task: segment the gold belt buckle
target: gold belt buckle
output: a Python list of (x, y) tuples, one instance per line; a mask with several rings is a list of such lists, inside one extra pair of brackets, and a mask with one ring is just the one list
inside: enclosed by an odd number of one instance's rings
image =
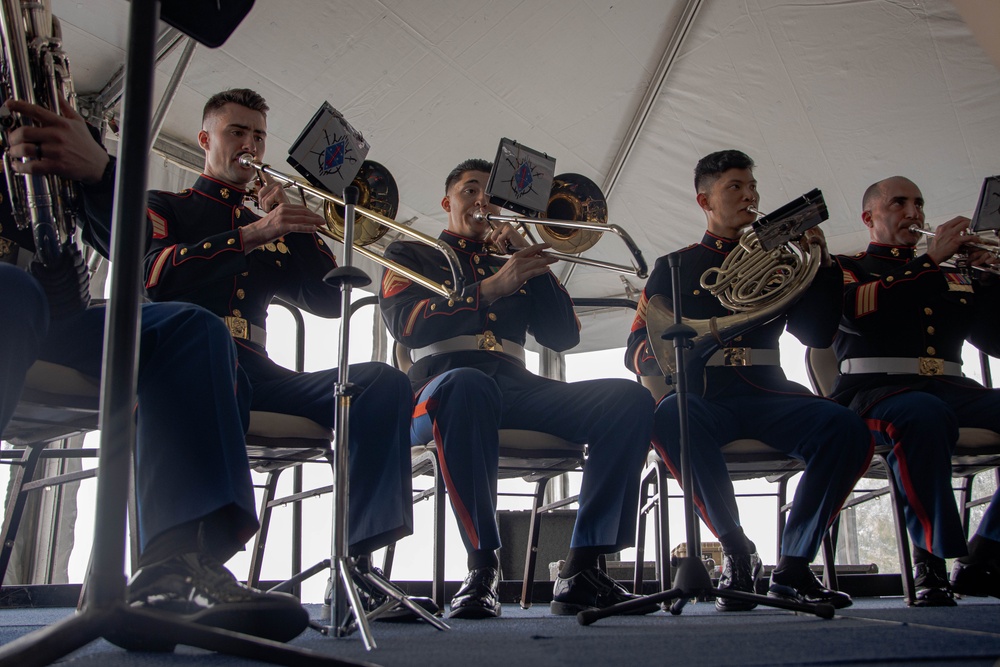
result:
[(487, 331), (482, 334), (477, 336), (478, 349), (488, 351), (502, 352), (503, 350), (502, 346), (498, 341), (495, 335), (492, 331)]
[(748, 366), (752, 365), (750, 352), (751, 348), (740, 347), (723, 348), (724, 360), (724, 366)]
[(225, 316), (224, 320), (230, 332), (232, 337), (245, 340), (249, 340), (249, 330), (248, 321), (244, 318), (232, 316)]
[(943, 375), (944, 371), (944, 360), (938, 358), (918, 357), (918, 374), (922, 376), (932, 376)]

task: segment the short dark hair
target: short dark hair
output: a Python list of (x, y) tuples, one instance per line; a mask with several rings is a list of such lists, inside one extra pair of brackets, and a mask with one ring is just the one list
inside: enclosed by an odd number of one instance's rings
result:
[(237, 104), (261, 113), (265, 116), (269, 108), (263, 97), (253, 90), (244, 88), (233, 88), (218, 93), (210, 97), (203, 108), (203, 124), (207, 117), (222, 109), (226, 104), (231, 103)]
[(883, 185), (886, 179), (883, 179), (870, 185), (864, 192), (862, 200), (862, 212), (870, 210), (874, 203), (874, 200), (882, 195)]
[(492, 163), (486, 160), (477, 158), (471, 158), (465, 160), (456, 166), (448, 175), (445, 182), (445, 193), (447, 194), (451, 186), (460, 179), (463, 173), (470, 171), (480, 171), (490, 173), (493, 167)]
[(752, 159), (740, 150), (730, 149), (712, 153), (700, 159), (697, 164), (694, 171), (694, 182), (696, 193), (702, 192), (709, 187), (725, 172), (731, 169), (753, 169), (755, 165)]

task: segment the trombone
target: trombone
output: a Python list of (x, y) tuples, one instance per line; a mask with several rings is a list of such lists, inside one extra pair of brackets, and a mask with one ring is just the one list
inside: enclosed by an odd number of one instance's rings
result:
[[(648, 276), (648, 268), (641, 251), (627, 232), (619, 226), (607, 223), (607, 209), (604, 197), (597, 185), (581, 174), (567, 173), (555, 177), (546, 213), (550, 216), (561, 215), (573, 216), (565, 219), (550, 218), (536, 218), (489, 214), (480, 209), (472, 214), (477, 222), (487, 221), (492, 227), (496, 223), (507, 222), (519, 228), (532, 244), (539, 243), (526, 225), (534, 222), (539, 233), (557, 251), (545, 251), (548, 255), (567, 262), (592, 266), (625, 274), (633, 274), (642, 280)], [(581, 253), (596, 244), (602, 232), (612, 232), (625, 243), (633, 258), (633, 267), (592, 259), (560, 251), (570, 250), (575, 253)], [(584, 231), (572, 231), (568, 230), (585, 230), (591, 232), (589, 236), (576, 238), (584, 235)]]
[[(442, 241), (422, 233), (381, 214), (358, 206), (354, 209), (357, 215), (366, 218), (380, 226), (391, 229), (422, 243), (437, 248), (445, 257), (452, 275), (452, 287), (435, 282), (412, 270), (369, 250), (357, 241), (353, 244), (355, 251), (364, 257), (444, 297), (456, 299), (464, 286), (464, 277), (459, 267), (458, 259), (453, 249)], [(241, 166), (253, 168), (259, 173), (266, 174), (280, 182), (298, 189), (304, 201), (304, 195), (308, 194), (323, 201), (328, 209), (333, 205), (344, 206), (343, 199), (334, 195), (329, 192), (302, 182), (254, 159), (250, 153), (244, 153), (238, 158)], [(316, 230), (316, 232), (343, 243), (343, 235), (337, 232), (328, 213), (326, 217), (328, 226)]]
[[(982, 243), (970, 242), (963, 244), (968, 247), (981, 250), (986, 252), (996, 259), (1000, 259), (1000, 244), (994, 243)], [(928, 238), (932, 238), (936, 236), (935, 232), (915, 224), (907, 228), (911, 232), (919, 234)], [(993, 265), (982, 266), (976, 265), (970, 265), (971, 268), (987, 273), (991, 273), (995, 275), (1000, 275), (1000, 268)]]

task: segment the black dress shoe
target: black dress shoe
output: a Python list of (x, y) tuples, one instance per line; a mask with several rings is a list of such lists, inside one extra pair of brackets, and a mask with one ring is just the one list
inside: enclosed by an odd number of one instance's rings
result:
[(957, 606), (946, 573), (946, 565), (943, 559), (935, 558), (931, 560), (914, 564), (914, 584), (916, 591), (914, 606), (923, 607), (950, 607)]
[[(758, 553), (748, 554), (731, 554), (725, 553), (723, 557), (723, 566), (717, 587), (721, 590), (730, 590), (756, 594), (756, 584), (762, 569), (762, 563)], [(758, 603), (723, 597), (716, 597), (715, 606), (718, 611), (747, 611), (755, 608)]]
[(768, 593), (769, 597), (810, 604), (829, 604), (837, 610), (851, 606), (853, 602), (849, 595), (824, 587), (811, 571), (807, 569), (803, 572), (789, 573), (779, 576), (779, 581), (774, 580), (776, 575), (772, 573), (771, 582)]
[[(192, 622), (283, 642), (298, 636), (308, 625), (309, 619), (308, 613), (294, 596), (283, 593), (266, 593), (243, 585), (216, 559), (204, 553), (194, 552), (180, 555), (143, 567), (134, 574), (128, 584), (126, 601), (131, 607), (160, 611), (181, 616)], [(114, 641), (126, 649), (170, 651), (174, 645), (154, 642), (140, 646), (126, 640), (122, 643)]]
[(971, 596), (990, 596), (1000, 598), (1000, 562), (993, 560), (989, 560), (966, 563), (956, 560), (951, 574), (951, 588), (957, 594)]
[[(383, 605), (389, 600), (389, 596), (359, 574), (352, 574), (352, 579), (358, 592), (364, 614), (370, 614)], [(397, 603), (395, 607), (380, 614), (373, 620), (388, 622), (410, 622), (422, 620), (418, 614), (401, 603)], [(440, 613), (440, 608), (431, 598), (407, 596), (410, 601), (418, 605), (429, 614), (436, 615)], [(331, 616), (332, 588), (332, 580), (328, 578), (321, 615), (321, 620), (329, 620)], [(382, 571), (376, 567), (370, 567), (369, 570), (380, 579), (387, 580)]]
[[(618, 603), (643, 597), (630, 593), (599, 568), (593, 567), (579, 572), (569, 578), (557, 577), (554, 587), (553, 599), (550, 605), (551, 614), (560, 615), (575, 615), (581, 611), (595, 609), (602, 609)], [(652, 603), (629, 612), (632, 615), (640, 615), (655, 612), (659, 608), (657, 604)]]
[(498, 596), (499, 573), (496, 567), (484, 567), (471, 570), (464, 581), (463, 586), (451, 600), (449, 618), (470, 619), (494, 618), (501, 616), (501, 606)]

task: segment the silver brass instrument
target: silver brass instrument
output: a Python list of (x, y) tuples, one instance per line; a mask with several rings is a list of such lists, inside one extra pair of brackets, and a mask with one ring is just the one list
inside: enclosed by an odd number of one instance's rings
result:
[[(700, 370), (714, 352), (735, 338), (770, 322), (784, 314), (804, 293), (812, 283), (821, 263), (822, 252), (819, 246), (802, 242), (799, 230), (813, 226), (829, 216), (819, 190), (814, 190), (772, 214), (784, 213), (774, 223), (793, 222), (793, 238), (768, 250), (759, 237), (760, 228), (747, 230), (740, 238), (738, 247), (729, 254), (721, 266), (708, 269), (701, 275), (700, 284), (718, 298), (723, 306), (735, 314), (700, 320), (683, 317), (683, 323), (695, 329), (687, 370)], [(660, 337), (675, 322), (671, 299), (664, 295), (655, 295), (648, 302), (646, 313), (648, 339), (657, 362), (669, 382), (677, 368), (673, 343)], [(750, 211), (761, 215), (751, 207)]]
[[(563, 261), (591, 266), (644, 278), (648, 275), (647, 265), (641, 252), (630, 236), (619, 226), (607, 223), (608, 216), (605, 198), (596, 184), (580, 174), (568, 173), (555, 176), (545, 218), (536, 218), (489, 214), (480, 210), (473, 213), (474, 219), (491, 223), (505, 222), (518, 226), (531, 243), (539, 243), (526, 225), (533, 224), (544, 242), (549, 243), (555, 251), (545, 253)], [(633, 258), (633, 267), (577, 256), (595, 245), (605, 231), (613, 233), (625, 243)]]
[[(78, 193), (76, 184), (70, 180), (54, 176), (19, 174), (13, 171), (7, 136), (15, 129), (31, 122), (1, 109), (0, 125), (2, 129), (4, 172), (14, 218), (19, 229), (31, 228), (36, 249), (32, 272), (46, 288), (53, 314), (61, 314), (85, 307), (89, 304), (89, 278), (75, 239)], [(60, 114), (60, 97), (75, 105), (75, 96), (67, 58), (61, 47), (61, 29), (58, 19), (52, 15), (48, 1), (2, 0), (0, 7), (0, 36), (3, 42), (3, 58), (0, 66), (0, 103), (9, 99), (22, 100)]]
[[(1000, 243), (981, 243), (972, 242), (963, 244), (970, 248), (981, 250), (986, 252), (996, 259), (1000, 260)], [(935, 232), (929, 229), (914, 224), (907, 229), (911, 232), (919, 234), (927, 238), (932, 238), (936, 236)], [(991, 273), (996, 275), (1000, 275), (1000, 269), (992, 265), (983, 266), (977, 265), (969, 265), (969, 268), (975, 269), (987, 273)]]
[[(401, 224), (382, 214), (363, 207), (361, 201), (355, 208), (356, 216), (363, 219), (355, 223), (355, 234), (359, 224), (372, 223), (385, 229), (373, 236), (371, 232), (362, 232), (366, 244), (372, 243), (389, 229), (396, 231), (417, 241), (436, 248), (445, 256), (452, 275), (451, 286), (437, 283), (364, 247), (358, 239), (353, 244), (354, 250), (364, 257), (429, 289), (442, 296), (455, 299), (464, 287), (464, 279), (454, 250), (444, 242)], [(326, 228), (319, 228), (317, 232), (343, 243), (343, 219), (335, 214), (334, 206), (344, 207), (343, 199), (278, 171), (256, 160), (247, 152), (238, 159), (242, 166), (249, 167), (299, 191), (304, 200), (306, 194), (323, 201), (327, 223)], [(338, 217), (340, 221), (337, 229)]]

